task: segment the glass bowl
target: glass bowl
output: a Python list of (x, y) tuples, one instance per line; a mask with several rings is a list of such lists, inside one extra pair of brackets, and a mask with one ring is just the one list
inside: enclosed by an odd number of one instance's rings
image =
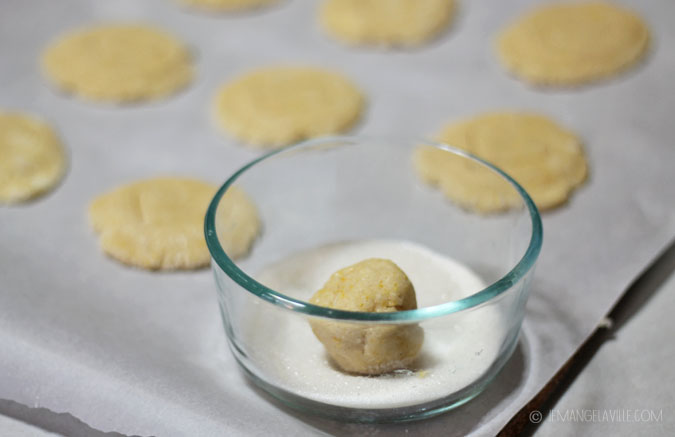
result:
[[(306, 412), (354, 422), (389, 422), (415, 420), (436, 415), (462, 404), (479, 394), (503, 367), (517, 344), (531, 279), (542, 242), (542, 227), (539, 213), (529, 196), (512, 178), (490, 164), (450, 146), (415, 140), (332, 137), (307, 141), (272, 152), (248, 164), (232, 175), (216, 193), (206, 214), (205, 229), (224, 327), (233, 356), (251, 380), (285, 405)], [(332, 309), (311, 304), (308, 299), (338, 269), (370, 257), (390, 258), (407, 274), (416, 290), (418, 309), (394, 312), (357, 312)], [(395, 330), (421, 326), (425, 337), (419, 355), (410, 365), (376, 377), (342, 372), (313, 333), (309, 323), (337, 323), (359, 332), (374, 332), (385, 327)], [(415, 149), (423, 145), (446, 151), (447, 156), (488, 175), (462, 182), (462, 188), (479, 188), (487, 177), (509, 201), (510, 209), (494, 214), (480, 214), (448, 199), (438, 189), (423, 182), (412, 163)], [(222, 197), (233, 184), (243, 188), (257, 205), (263, 228), (247, 257), (233, 261), (220, 244), (216, 218)], [(378, 346), (361, 344), (362, 348)]]

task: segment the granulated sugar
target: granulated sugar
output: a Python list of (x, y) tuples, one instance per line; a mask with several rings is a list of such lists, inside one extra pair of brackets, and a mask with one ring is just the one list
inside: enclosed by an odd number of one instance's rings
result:
[[(496, 308), (488, 306), (419, 323), (426, 333), (421, 352), (411, 368), (379, 376), (358, 376), (343, 372), (330, 362), (322, 345), (313, 334), (305, 317), (254, 298), (241, 316), (245, 321), (241, 334), (249, 356), (259, 375), (268, 382), (302, 397), (332, 405), (356, 408), (396, 408), (424, 403), (445, 397), (473, 383), (486, 372), (498, 355), (503, 328), (501, 317)], [(337, 270), (367, 258), (377, 257), (391, 259), (407, 274), (415, 289), (419, 307), (427, 307), (469, 296), (485, 287), (483, 281), (468, 268), (451, 259), (410, 242), (373, 240), (337, 244), (318, 248), (288, 258), (264, 270), (256, 278), (265, 285), (293, 297), (306, 300)]]

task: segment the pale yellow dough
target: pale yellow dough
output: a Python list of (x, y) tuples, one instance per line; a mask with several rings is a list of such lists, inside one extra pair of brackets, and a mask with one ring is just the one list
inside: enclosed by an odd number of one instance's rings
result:
[[(100, 243), (103, 250), (111, 256), (123, 263), (149, 269), (175, 270), (180, 269), (194, 269), (208, 265), (210, 258), (203, 231), (204, 218), (208, 205), (216, 191), (216, 186), (196, 180), (171, 177), (144, 180), (126, 185), (98, 197), (91, 203), (88, 211), (91, 224), (100, 235)], [(247, 195), (238, 187), (230, 187), (222, 199), (216, 218), (216, 226), (220, 242), (229, 257), (235, 258), (246, 254), (259, 231), (260, 223), (256, 208)]]
[(188, 6), (200, 9), (215, 11), (233, 11), (254, 8), (266, 6), (277, 2), (279, 0), (178, 0), (179, 2)]
[(99, 101), (120, 102), (154, 99), (172, 94), (188, 85), (193, 76), (191, 57), (187, 47), (171, 35), (159, 29), (140, 24), (108, 24), (69, 33), (59, 38), (45, 50), (42, 60), (43, 68), (48, 78), (56, 85), (62, 89), (88, 99)]
[[(423, 329), (416, 324), (398, 325), (367, 325), (345, 322), (334, 322), (316, 318), (310, 321), (313, 332), (322, 343), (329, 355), (340, 368), (348, 372), (373, 375), (385, 373), (409, 366), (417, 355), (422, 345), (424, 336)], [(321, 306), (344, 310), (367, 312), (390, 312), (417, 309), (415, 289), (403, 271), (390, 260), (371, 258), (335, 272), (321, 289), (312, 296), (310, 303)]]
[(637, 62), (646, 51), (649, 40), (649, 28), (638, 15), (618, 5), (605, 2), (574, 2), (541, 6), (516, 21), (500, 34), (497, 41), (497, 50), (500, 59), (507, 69), (533, 84), (576, 85), (613, 75)]
[(336, 38), (350, 44), (367, 44), (389, 46), (412, 46), (421, 44), (436, 36), (449, 25), (454, 13), (455, 0), (326, 0), (321, 7), (319, 16), (320, 22), (325, 30)]
[[(461, 122), (450, 124), (438, 135), (438, 141), (467, 151), (493, 164), (514, 178), (528, 193), (540, 209), (546, 210), (564, 203), (574, 189), (584, 181), (587, 175), (587, 165), (581, 143), (577, 136), (561, 127), (548, 118), (536, 114), (503, 112), (505, 113), (489, 113)], [(495, 173), (479, 165), (448, 152), (429, 146), (420, 146), (415, 153), (415, 167), (424, 180), (440, 187), (447, 197), (465, 207), (481, 212), (490, 212), (509, 209), (522, 203), (517, 191)]]
[(53, 188), (61, 179), (65, 173), (67, 160), (61, 143), (57, 135), (51, 127), (38, 119), (26, 114), (0, 112), (0, 203), (14, 203), (31, 199)]
[(359, 118), (364, 104), (362, 94), (353, 83), (340, 74), (320, 69), (303, 67), (269, 67), (248, 73), (223, 86), (215, 98), (215, 117), (218, 124), (225, 130), (241, 140), (253, 146), (262, 147), (276, 147), (319, 135), (342, 132), (352, 126)]

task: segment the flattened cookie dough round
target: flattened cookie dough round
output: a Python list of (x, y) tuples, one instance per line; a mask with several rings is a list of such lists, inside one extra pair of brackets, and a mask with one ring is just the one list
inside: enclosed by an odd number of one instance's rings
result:
[[(100, 235), (100, 243), (103, 250), (112, 257), (126, 264), (149, 269), (175, 270), (200, 268), (209, 264), (210, 256), (203, 233), (203, 221), (209, 203), (216, 191), (216, 186), (196, 180), (171, 177), (144, 180), (126, 185), (98, 197), (91, 203), (88, 211), (91, 224)], [(246, 254), (258, 233), (260, 224), (256, 208), (247, 195), (238, 187), (231, 187), (222, 200), (216, 226), (223, 246), (231, 259)]]
[(226, 131), (250, 145), (260, 147), (276, 147), (319, 135), (338, 133), (348, 129), (359, 119), (364, 103), (363, 95), (352, 82), (340, 74), (320, 69), (304, 67), (270, 67), (248, 73), (223, 86), (215, 97), (215, 115), (217, 123)]
[(526, 80), (535, 84), (570, 85), (581, 84), (616, 74), (637, 62), (646, 51), (649, 40), (649, 30), (641, 18), (629, 10), (614, 4), (603, 2), (553, 4), (540, 7), (516, 21), (500, 34), (497, 41), (498, 56), (506, 68)]
[[(587, 166), (580, 140), (576, 136), (545, 117), (531, 113), (505, 112), (501, 113), (488, 113), (469, 120), (447, 125), (437, 138), (439, 141), (464, 150), (493, 164), (514, 178), (528, 193), (540, 209), (545, 210), (555, 207), (565, 202), (573, 190), (585, 180), (587, 175)], [(448, 198), (467, 208), (485, 213), (503, 210), (516, 206), (521, 202), (518, 193), (500, 177), (493, 172), (477, 164), (473, 164), (452, 154), (430, 146), (420, 146), (415, 152), (415, 166), (421, 177), (431, 184), (438, 185)]]
[(48, 191), (56, 185), (62, 178), (65, 172), (67, 164), (65, 152), (57, 135), (51, 127), (38, 119), (25, 114), (0, 112), (0, 203), (13, 203), (28, 200)]
[(216, 214), (216, 229), (219, 241), (225, 252), (232, 259), (236, 259), (245, 255), (249, 252), (253, 242), (260, 232), (261, 224), (258, 212), (253, 202), (250, 198), (242, 189), (235, 186), (231, 186), (222, 198)]
[(125, 102), (161, 98), (174, 93), (188, 85), (194, 75), (190, 54), (186, 46), (171, 35), (161, 30), (141, 24), (110, 24), (72, 32), (61, 37), (49, 46), (43, 54), (42, 62), (45, 75), (61, 89), (94, 101)]
[(187, 6), (208, 11), (220, 12), (221, 11), (233, 11), (257, 8), (266, 6), (277, 2), (279, 0), (177, 0), (181, 3)]
[(319, 16), (320, 23), (327, 32), (337, 39), (350, 44), (380, 45), (385, 46), (415, 46), (431, 39), (436, 36), (449, 25), (454, 13), (455, 5), (455, 0), (326, 0), (321, 6)]

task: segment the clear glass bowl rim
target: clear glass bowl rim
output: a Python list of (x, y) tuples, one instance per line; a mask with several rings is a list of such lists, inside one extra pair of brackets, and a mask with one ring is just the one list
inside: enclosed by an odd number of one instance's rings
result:
[(290, 297), (264, 286), (243, 272), (227, 255), (220, 244), (215, 228), (215, 217), (220, 200), (229, 187), (234, 184), (237, 178), (260, 162), (291, 149), (298, 149), (320, 145), (324, 143), (337, 142), (355, 143), (372, 140), (386, 140), (386, 138), (375, 138), (363, 136), (327, 136), (304, 141), (274, 150), (251, 161), (232, 174), (218, 190), (210, 203), (205, 216), (204, 229), (207, 246), (214, 261), (232, 280), (249, 292), (262, 299), (289, 310), (311, 316), (350, 321), (373, 322), (418, 322), (470, 309), (494, 299), (520, 281), (534, 266), (541, 249), (543, 238), (543, 228), (539, 211), (528, 193), (512, 178), (502, 170), (486, 161), (467, 152), (449, 145), (423, 139), (413, 141), (411, 144), (422, 144), (432, 146), (473, 160), (495, 171), (515, 188), (523, 200), (529, 213), (532, 225), (530, 241), (524, 255), (508, 273), (482, 290), (459, 300), (447, 302), (434, 306), (395, 312), (362, 312), (341, 310), (318, 306), (311, 303)]

